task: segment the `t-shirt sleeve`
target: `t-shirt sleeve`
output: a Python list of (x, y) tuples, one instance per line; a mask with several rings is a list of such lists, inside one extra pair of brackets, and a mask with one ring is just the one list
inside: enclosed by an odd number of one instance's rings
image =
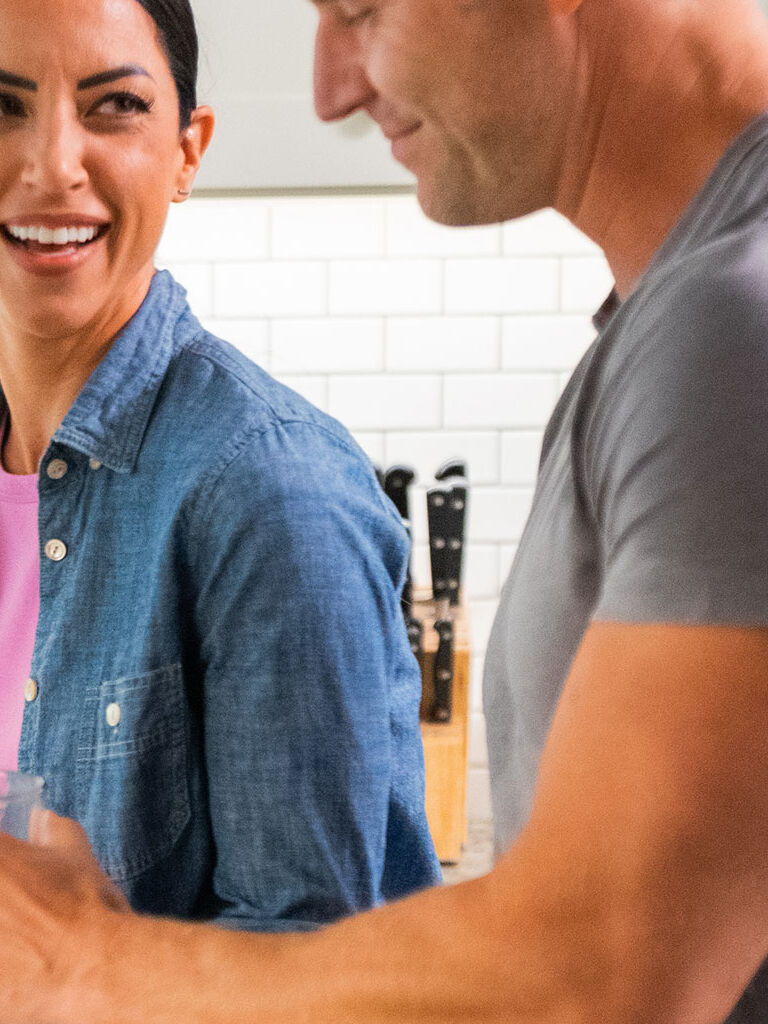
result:
[(756, 275), (732, 268), (727, 272), (691, 277), (647, 303), (623, 336), (624, 344), (611, 349), (593, 375), (594, 403), (584, 421), (579, 450), (585, 498), (602, 539), (603, 587), (594, 618), (601, 620), (768, 625), (768, 284)]

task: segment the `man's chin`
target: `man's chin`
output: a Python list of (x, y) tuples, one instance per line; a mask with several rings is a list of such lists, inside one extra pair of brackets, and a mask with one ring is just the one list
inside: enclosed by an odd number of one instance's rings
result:
[(422, 210), (429, 219), (446, 226), (455, 227), (465, 227), (496, 223), (503, 219), (482, 208), (482, 204), (478, 203), (476, 193), (470, 184), (453, 183), (449, 186), (419, 180), (417, 187), (417, 199)]

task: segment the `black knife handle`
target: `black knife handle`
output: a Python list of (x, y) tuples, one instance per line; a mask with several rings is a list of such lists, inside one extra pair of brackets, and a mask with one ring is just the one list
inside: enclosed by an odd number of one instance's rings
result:
[(441, 484), (427, 491), (427, 509), (433, 594), (436, 601), (450, 596), (447, 558), (449, 546), (450, 508), (449, 509), (450, 489)]
[(453, 647), (454, 633), (452, 621), (443, 619), (435, 622), (434, 627), (438, 634), (439, 640), (438, 647), (434, 660), (434, 667), (433, 688), (434, 698), (430, 713), (431, 721), (439, 723), (450, 723), (452, 712), (454, 669), (454, 656)]
[(448, 595), (453, 606), (459, 603), (462, 574), (468, 495), (468, 488), (465, 478), (455, 477), (451, 479), (451, 489), (447, 500), (448, 509), (446, 516), (447, 527), (446, 532), (446, 544), (445, 571), (448, 584)]
[(444, 462), (438, 469), (435, 474), (435, 480), (442, 481), (450, 477), (456, 476), (466, 478), (468, 477), (467, 462), (457, 456)]
[(396, 465), (388, 468), (384, 475), (384, 491), (394, 504), (403, 519), (410, 520), (408, 489), (415, 478), (415, 471), (409, 467), (401, 465)]
[(418, 658), (423, 653), (423, 622), (417, 618), (411, 617), (406, 620), (406, 625), (409, 642), (413, 654)]

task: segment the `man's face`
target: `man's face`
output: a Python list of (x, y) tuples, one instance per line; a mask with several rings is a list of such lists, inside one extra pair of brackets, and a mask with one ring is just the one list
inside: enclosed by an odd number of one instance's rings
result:
[(315, 0), (319, 15), (315, 54), (315, 108), (322, 120), (335, 120), (363, 108), (391, 141), (393, 156), (417, 177), (419, 202), (427, 215), (446, 224), (482, 224), (507, 219), (553, 203), (569, 104), (563, 60), (547, 0)]

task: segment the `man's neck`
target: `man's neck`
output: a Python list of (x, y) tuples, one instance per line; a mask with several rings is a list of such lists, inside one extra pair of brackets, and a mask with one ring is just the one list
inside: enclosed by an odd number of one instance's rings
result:
[(675, 223), (706, 181), (728, 146), (756, 116), (768, 108), (768, 25), (760, 14), (744, 18), (743, 0), (702, 0), (697, 4), (650, 3), (646, 0), (628, 0), (615, 4), (616, 20), (607, 32), (605, 9), (595, 12), (588, 2), (579, 11), (583, 68), (579, 84), (581, 117), (572, 123), (555, 206), (604, 249), (622, 299), (628, 295)]

